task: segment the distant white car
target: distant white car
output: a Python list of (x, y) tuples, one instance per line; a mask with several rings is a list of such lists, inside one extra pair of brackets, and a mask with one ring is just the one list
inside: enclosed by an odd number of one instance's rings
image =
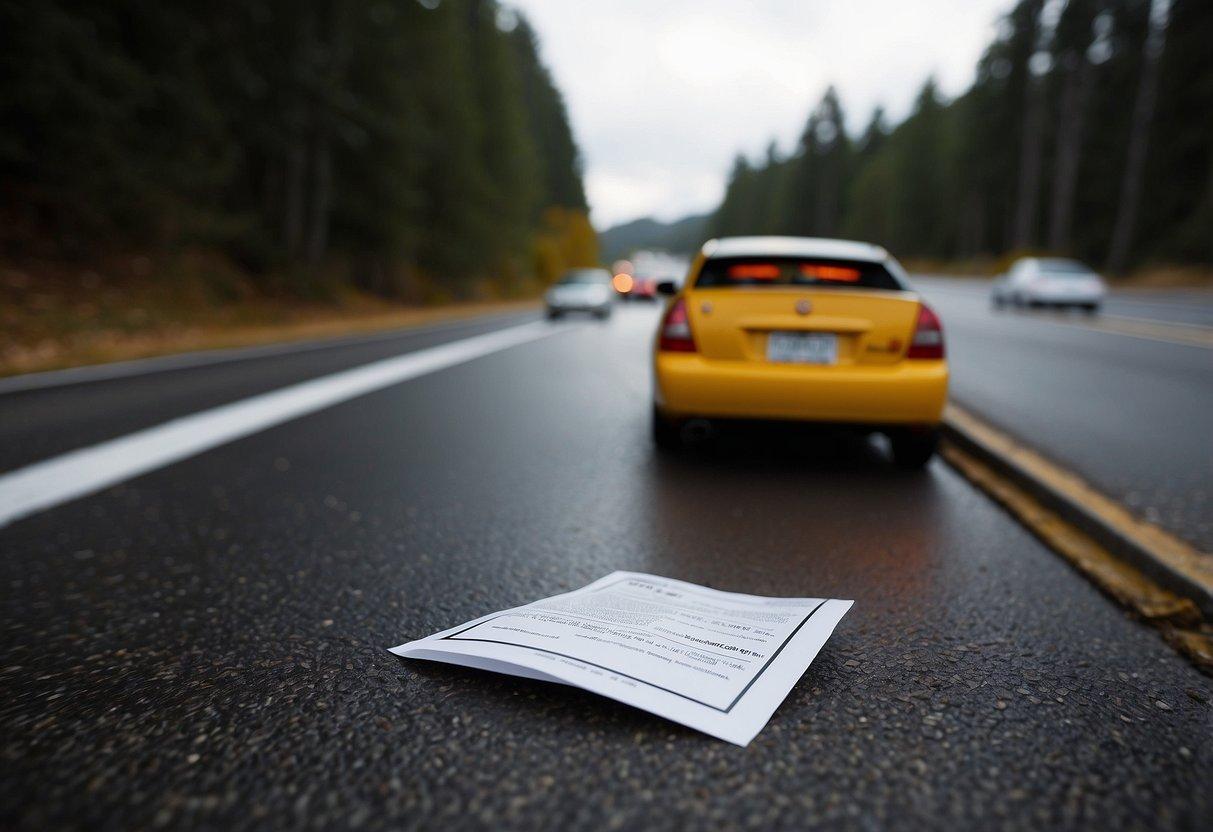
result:
[(997, 308), (1008, 304), (1023, 307), (1077, 307), (1089, 312), (1096, 312), (1107, 293), (1106, 284), (1100, 275), (1078, 261), (1059, 258), (1032, 258), (1018, 259), (1006, 274), (995, 281), (992, 291), (992, 302)]
[(616, 293), (612, 285), (610, 273), (604, 269), (583, 268), (571, 270), (565, 273), (558, 282), (549, 288), (545, 295), (546, 316), (550, 319), (557, 318), (568, 312), (588, 312), (601, 319), (609, 317), (612, 311)]

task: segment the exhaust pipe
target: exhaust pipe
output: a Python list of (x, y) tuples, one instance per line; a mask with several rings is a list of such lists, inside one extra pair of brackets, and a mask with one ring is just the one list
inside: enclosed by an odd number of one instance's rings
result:
[(715, 431), (712, 425), (707, 419), (697, 418), (688, 421), (682, 426), (681, 437), (684, 443), (688, 445), (700, 444), (708, 440), (714, 435)]

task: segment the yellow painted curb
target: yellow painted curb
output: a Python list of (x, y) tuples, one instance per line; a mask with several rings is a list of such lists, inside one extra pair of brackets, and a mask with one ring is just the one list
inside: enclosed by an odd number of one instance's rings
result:
[(970, 443), (978, 445), (983, 453), (997, 458), (1002, 465), (1013, 468), (1022, 476), (1088, 515), (1090, 519), (1105, 527), (1118, 537), (1121, 543), (1144, 553), (1161, 568), (1173, 573), (1208, 598), (1213, 598), (1213, 553), (1205, 553), (1157, 526), (1140, 519), (1119, 503), (1100, 492), (1077, 475), (1064, 469), (958, 406), (950, 404), (945, 411), (945, 423), (951, 431), (960, 434)]
[[(1037, 537), (1061, 555), (1109, 595), (1161, 629), (1168, 642), (1206, 671), (1213, 674), (1213, 627), (1202, 617), (1201, 590), (1213, 596), (1213, 555), (1203, 553), (1161, 529), (1139, 519), (1088, 484), (960, 408), (950, 405), (945, 415), (947, 440), (942, 449), (943, 458), (967, 479), (1002, 505)], [(1179, 579), (1163, 587), (1153, 576), (1114, 552), (1106, 542), (1110, 533), (1114, 542), (1145, 551), (1138, 555), (1167, 574), (1181, 573)], [(1071, 522), (1074, 510), (1095, 521), (1095, 526)], [(1197, 593), (1183, 592), (1196, 586)]]

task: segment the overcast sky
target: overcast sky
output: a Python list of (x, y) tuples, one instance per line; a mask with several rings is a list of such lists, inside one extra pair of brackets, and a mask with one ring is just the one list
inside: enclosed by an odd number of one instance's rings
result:
[(924, 79), (933, 72), (945, 94), (953, 97), (970, 85), (977, 60), (995, 33), (999, 16), (1010, 8), (1014, 0), (506, 0), (526, 14), (539, 34), (543, 55), (565, 97), (585, 163), (586, 183), (594, 222), (600, 229), (647, 214), (666, 220), (714, 208), (721, 197), (728, 168), (739, 149), (757, 157), (773, 137), (786, 153), (793, 147), (809, 111), (831, 82), (838, 88), (852, 134), (862, 129), (876, 104), (884, 105), (893, 123), (904, 117)]

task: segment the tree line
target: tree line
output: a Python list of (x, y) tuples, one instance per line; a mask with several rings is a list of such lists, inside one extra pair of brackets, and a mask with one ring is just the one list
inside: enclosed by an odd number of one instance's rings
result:
[(86, 3), (70, 0), (0, 1), (0, 243), (6, 256), (38, 255), (87, 259), (103, 248), (171, 252), (194, 246), (220, 252), (256, 280), (305, 293), (337, 280), (386, 295), (471, 294), (491, 279), (499, 292), (549, 280), (565, 266), (595, 262), (596, 238), (589, 223), (579, 155), (560, 93), (539, 57), (536, 35), (524, 17), (490, 0), (233, 0)]
[(716, 235), (762, 233), (852, 237), (880, 243), (901, 255), (943, 259), (975, 259), (1031, 250), (1073, 255), (1116, 273), (1149, 262), (1213, 265), (1213, 49), (1213, 3), (1203, 0), (1022, 0), (1001, 21), (999, 34), (980, 60), (973, 85), (952, 102), (943, 100), (933, 80), (926, 80), (907, 119), (891, 129), (879, 108), (859, 136), (847, 135), (842, 102), (831, 87), (812, 111), (793, 155), (782, 156), (773, 141), (760, 161), (738, 156), (710, 230)]

